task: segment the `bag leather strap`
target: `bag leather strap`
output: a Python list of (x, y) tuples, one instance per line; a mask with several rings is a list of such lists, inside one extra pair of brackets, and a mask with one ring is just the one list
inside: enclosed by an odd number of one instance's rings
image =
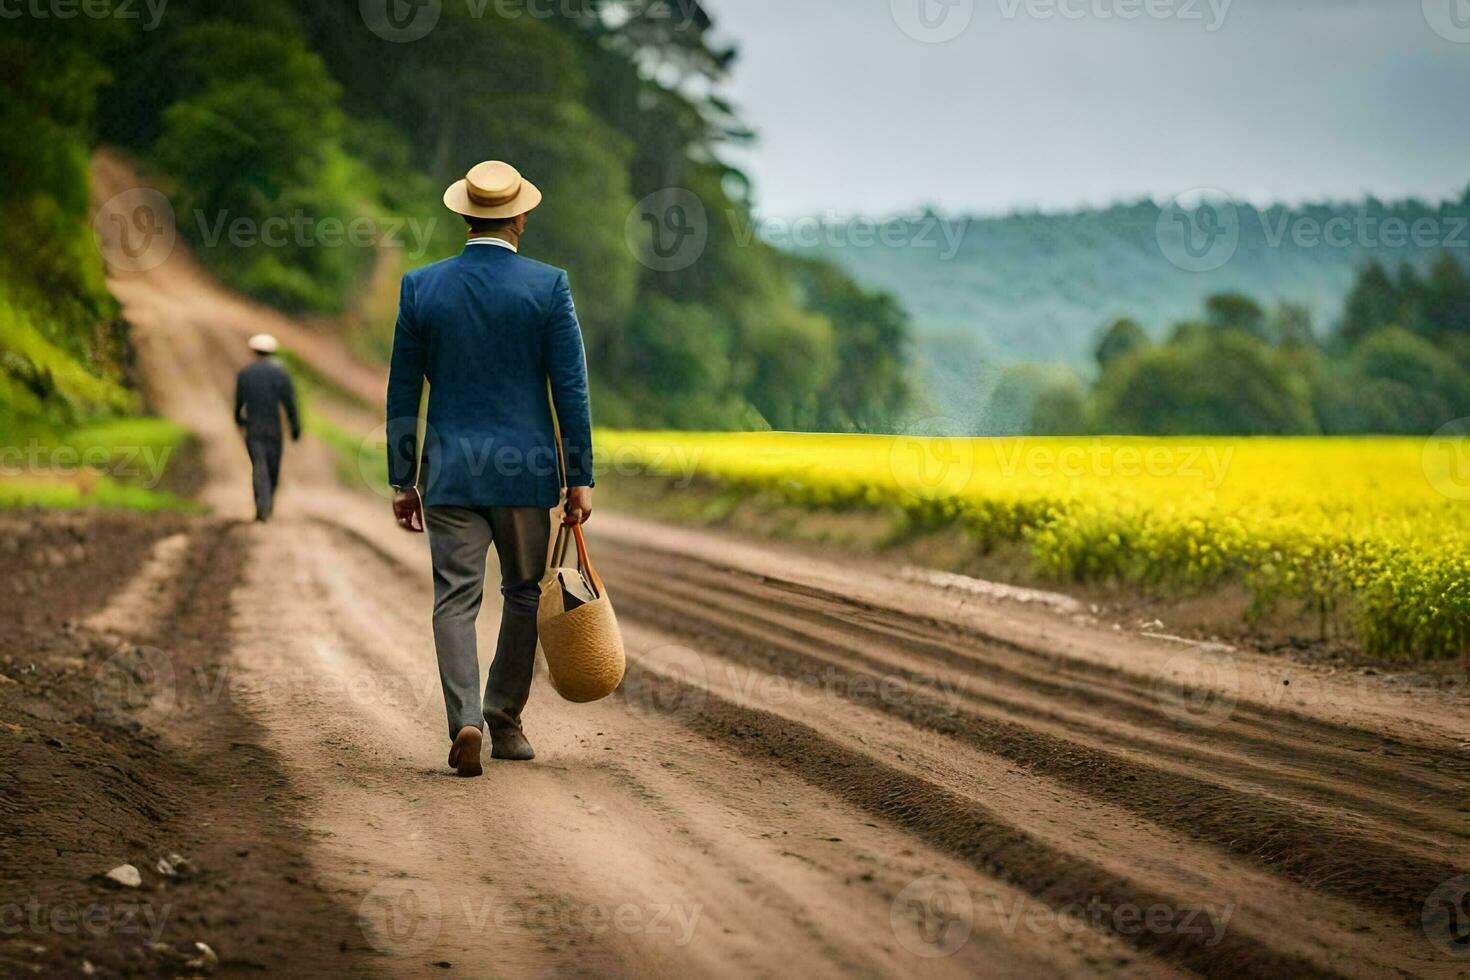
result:
[(559, 419), (555, 406), (554, 396), (551, 381), (548, 375), (547, 382), (547, 388), (548, 402), (553, 428), (558, 468), (558, 477), (560, 485), (562, 503), (565, 503), (568, 491), (567, 482), (567, 467), (565, 453)]
[(586, 547), (582, 525), (572, 525), (572, 532), (576, 542), (580, 566), (590, 582), (597, 597), (602, 598), (605, 594), (603, 583), (591, 562)]
[(557, 569), (564, 567), (568, 545), (574, 540), (576, 545), (578, 569), (583, 572), (597, 597), (602, 598), (605, 594), (603, 583), (591, 562), (581, 525), (562, 524), (559, 529), (548, 568), (546, 581), (554, 579)]
[[(564, 522), (560, 525), (547, 574), (553, 574), (552, 570), (563, 566), (567, 545), (567, 533), (569, 527), (576, 543), (579, 565), (599, 598), (603, 597), (605, 593), (602, 581), (591, 562), (587, 550), (581, 525), (568, 525)], [(565, 453), (559, 421), (556, 411), (551, 382), (548, 376), (547, 389), (553, 425), (558, 461), (562, 503), (565, 505), (569, 491), (567, 484), (567, 469)]]

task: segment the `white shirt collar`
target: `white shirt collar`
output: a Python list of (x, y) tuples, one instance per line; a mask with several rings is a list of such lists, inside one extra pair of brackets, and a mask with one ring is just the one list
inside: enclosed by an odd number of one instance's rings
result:
[(509, 242), (499, 238), (487, 236), (473, 238), (468, 240), (467, 245), (492, 245), (502, 247), (508, 249), (513, 252), (518, 252), (517, 246)]

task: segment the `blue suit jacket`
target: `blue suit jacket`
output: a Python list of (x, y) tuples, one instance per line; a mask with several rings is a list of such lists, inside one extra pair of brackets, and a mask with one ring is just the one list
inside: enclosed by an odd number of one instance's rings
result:
[[(409, 273), (403, 278), (387, 398), (389, 477), (394, 487), (413, 485), (420, 449), (424, 460), (418, 483), (427, 505), (556, 507), (561, 484), (548, 391), (548, 379), (566, 454), (568, 487), (594, 485), (590, 411), (584, 346), (566, 272), (492, 244), (467, 245), (464, 254)], [(416, 433), (423, 379), (430, 383), (427, 432), (420, 448)]]

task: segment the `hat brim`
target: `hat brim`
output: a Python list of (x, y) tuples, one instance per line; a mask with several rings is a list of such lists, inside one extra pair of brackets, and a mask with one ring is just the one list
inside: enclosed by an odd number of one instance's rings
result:
[(523, 180), (519, 191), (516, 196), (506, 203), (498, 206), (484, 206), (475, 204), (470, 198), (466, 179), (461, 179), (448, 188), (443, 197), (444, 205), (454, 212), (463, 216), (491, 219), (508, 219), (527, 213), (536, 208), (543, 200), (542, 192), (528, 180)]

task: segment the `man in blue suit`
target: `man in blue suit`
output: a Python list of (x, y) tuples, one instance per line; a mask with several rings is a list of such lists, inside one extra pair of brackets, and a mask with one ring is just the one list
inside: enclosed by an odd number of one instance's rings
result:
[[(445, 193), (444, 204), (467, 220), (470, 236), (463, 254), (410, 273), (403, 278), (387, 399), (389, 473), (397, 521), (409, 532), (428, 532), (435, 580), (434, 633), (452, 745), (448, 764), (462, 776), (480, 776), (482, 736), (489, 729), (493, 758), (524, 761), (535, 757), (520, 722), (529, 695), (536, 653), (539, 583), (546, 568), (551, 512), (567, 487), (564, 520), (575, 525), (590, 518), (593, 477), (590, 410), (584, 346), (566, 272), (519, 255), (527, 214), (542, 201), (542, 193), (507, 163), (480, 163)], [(498, 645), (482, 700), (479, 693), (475, 624), (483, 596), (487, 552), (493, 544), (499, 560), (504, 605)], [(426, 435), (417, 436), (423, 381), (429, 387)], [(559, 465), (556, 425), (560, 428), (563, 465)]]

